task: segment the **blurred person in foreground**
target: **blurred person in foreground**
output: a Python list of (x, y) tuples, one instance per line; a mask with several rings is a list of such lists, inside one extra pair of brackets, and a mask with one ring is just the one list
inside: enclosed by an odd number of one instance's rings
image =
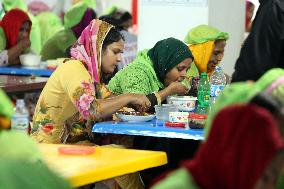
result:
[(13, 106), (10, 100), (6, 95), (0, 88), (0, 171), (0, 188), (11, 189), (25, 188), (32, 189), (39, 189), (37, 188), (46, 189), (71, 189), (70, 184), (62, 178), (57, 175), (52, 171), (48, 168), (44, 161), (43, 156), (38, 148), (36, 142), (31, 139), (27, 134), (16, 131), (10, 130), (11, 123), (11, 119), (13, 115)]
[(266, 95), (260, 95), (252, 99), (251, 103), (244, 105), (234, 105), (223, 109), (218, 113), (213, 122), (212, 129), (206, 141), (199, 149), (196, 155), (192, 160), (188, 160), (182, 163), (179, 169), (171, 173), (164, 179), (154, 186), (153, 189), (171, 189), (175, 188), (184, 189), (188, 188), (195, 189), (201, 188), (206, 189), (220, 188), (229, 189), (272, 189), (276, 187), (279, 174), (283, 165), (284, 155), (283, 126), (284, 114), (283, 108), (278, 102)]

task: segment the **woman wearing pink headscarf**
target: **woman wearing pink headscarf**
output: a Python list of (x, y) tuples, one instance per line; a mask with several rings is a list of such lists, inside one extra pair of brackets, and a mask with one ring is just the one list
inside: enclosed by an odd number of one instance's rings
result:
[[(87, 133), (85, 123), (86, 120), (91, 121), (98, 121), (107, 116), (111, 115), (122, 107), (128, 104), (134, 104), (141, 111), (145, 110), (151, 105), (148, 99), (145, 95), (135, 94), (127, 94), (105, 99), (112, 93), (107, 90), (104, 83), (113, 72), (118, 62), (121, 61), (121, 55), (124, 43), (122, 35), (112, 25), (100, 20), (93, 20), (84, 30), (78, 40), (71, 49), (71, 59), (59, 66), (51, 76), (43, 90), (38, 101), (33, 118), (32, 137), (40, 142), (55, 143), (59, 143), (67, 141), (71, 137), (75, 135), (79, 141), (82, 140), (90, 139)], [(68, 128), (67, 135), (62, 135), (67, 120), (72, 119), (72, 123), (75, 127)], [(79, 116), (74, 119), (74, 115)]]

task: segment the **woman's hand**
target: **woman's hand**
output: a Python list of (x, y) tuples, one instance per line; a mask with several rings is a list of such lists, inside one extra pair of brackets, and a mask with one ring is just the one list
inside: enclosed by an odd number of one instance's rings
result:
[(25, 38), (21, 40), (20, 39), (19, 44), (23, 50), (29, 48), (31, 46), (31, 42), (29, 38)]
[(131, 103), (135, 108), (136, 109), (140, 112), (144, 112), (148, 110), (151, 105), (151, 103), (147, 97), (145, 95), (141, 94), (130, 94), (132, 99), (131, 102)]
[(187, 93), (189, 89), (184, 85), (180, 82), (175, 82), (171, 83), (168, 87), (168, 88), (170, 91), (171, 95), (176, 94), (181, 94), (183, 95)]

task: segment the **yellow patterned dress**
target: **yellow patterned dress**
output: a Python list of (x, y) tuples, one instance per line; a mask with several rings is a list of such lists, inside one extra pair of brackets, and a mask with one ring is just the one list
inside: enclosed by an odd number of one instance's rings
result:
[(112, 94), (103, 86), (96, 86), (96, 90), (100, 90), (100, 93), (96, 92), (90, 75), (84, 64), (77, 60), (69, 60), (59, 66), (49, 79), (41, 94), (37, 103), (33, 119), (33, 122), (31, 132), (31, 136), (39, 142), (52, 143), (61, 143), (67, 121), (72, 119), (72, 126), (71, 130), (73, 135), (82, 135), (84, 128), (85, 120), (98, 120), (95, 116), (99, 110), (99, 105), (96, 99), (99, 93), (103, 95), (98, 98), (104, 98)]

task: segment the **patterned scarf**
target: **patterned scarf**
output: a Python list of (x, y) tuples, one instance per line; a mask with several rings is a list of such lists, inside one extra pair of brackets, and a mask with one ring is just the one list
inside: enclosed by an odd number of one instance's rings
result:
[(101, 61), (102, 45), (104, 40), (106, 36), (109, 31), (113, 26), (109, 24), (106, 22), (96, 19), (91, 22), (83, 31), (81, 35), (71, 49), (71, 57), (75, 59), (79, 60), (85, 64), (89, 72), (94, 83), (96, 83), (100, 84), (101, 82)]

